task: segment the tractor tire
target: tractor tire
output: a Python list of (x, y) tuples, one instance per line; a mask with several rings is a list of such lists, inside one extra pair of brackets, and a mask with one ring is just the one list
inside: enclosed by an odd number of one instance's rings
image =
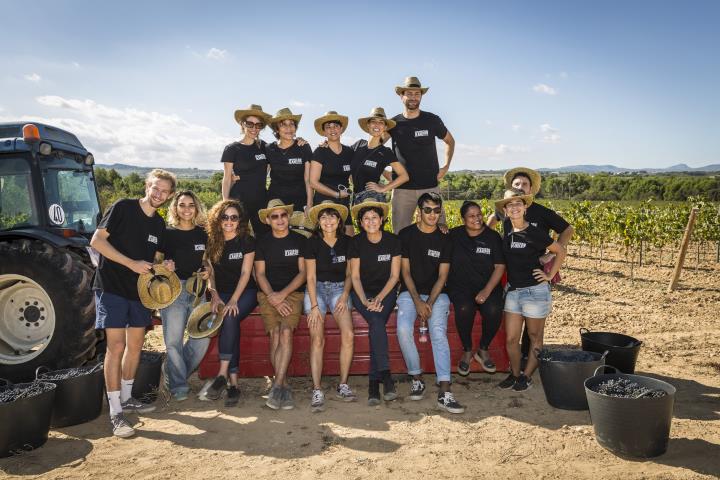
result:
[(76, 253), (37, 240), (22, 239), (0, 242), (0, 377), (16, 382), (34, 380), (36, 367), (45, 366), (52, 370), (79, 366), (85, 363), (94, 356), (97, 337), (94, 329), (95, 309), (92, 287), (93, 269)]

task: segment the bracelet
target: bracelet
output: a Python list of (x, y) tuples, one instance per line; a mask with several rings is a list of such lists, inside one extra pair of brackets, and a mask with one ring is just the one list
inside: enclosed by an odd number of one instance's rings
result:
[(319, 309), (319, 307), (316, 303), (316, 305), (312, 305), (311, 308), (311, 310), (317, 308)]

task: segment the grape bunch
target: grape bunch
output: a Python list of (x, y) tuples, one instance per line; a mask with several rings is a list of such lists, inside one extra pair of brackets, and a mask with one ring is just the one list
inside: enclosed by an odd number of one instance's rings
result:
[(87, 375), (93, 373), (102, 368), (102, 364), (96, 364), (96, 365), (60, 370), (43, 373), (38, 376), (38, 379), (49, 381), (60, 381)]
[(590, 389), (600, 394), (620, 398), (660, 398), (666, 396), (668, 393), (660, 389), (652, 389), (642, 386), (635, 382), (625, 378), (619, 378), (603, 381)]
[(14, 385), (0, 390), (0, 404), (11, 403), (17, 400), (29, 398), (39, 395), (54, 389), (55, 385), (51, 383), (43, 382), (33, 382), (31, 383)]

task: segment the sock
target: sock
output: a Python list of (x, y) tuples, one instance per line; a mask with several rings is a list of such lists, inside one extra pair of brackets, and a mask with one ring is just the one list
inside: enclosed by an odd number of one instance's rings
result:
[(122, 413), (122, 410), (120, 397), (121, 391), (108, 391), (107, 394), (109, 404), (110, 414), (111, 416), (116, 415)]
[(132, 391), (134, 379), (127, 380), (123, 379), (121, 381), (121, 393), (120, 398), (122, 402), (127, 401), (132, 395)]

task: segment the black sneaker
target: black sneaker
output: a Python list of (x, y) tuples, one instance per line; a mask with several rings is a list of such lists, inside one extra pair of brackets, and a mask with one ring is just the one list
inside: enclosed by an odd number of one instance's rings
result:
[(121, 402), (122, 411), (125, 413), (127, 412), (144, 413), (149, 413), (155, 410), (157, 408), (151, 404), (147, 404), (140, 401), (133, 397), (131, 397), (124, 402)]
[(423, 399), (426, 387), (423, 380), (413, 379), (412, 382), (410, 393), (408, 397), (411, 400), (418, 401)]
[(368, 406), (376, 406), (381, 404), (380, 395), (380, 380), (369, 380), (369, 385), (368, 392), (369, 392), (368, 399)]
[(458, 403), (454, 396), (452, 392), (440, 392), (438, 396), (437, 402), (438, 408), (448, 411), (449, 413), (458, 414), (464, 413), (465, 407)]
[(227, 389), (227, 395), (225, 399), (225, 407), (233, 407), (237, 405), (239, 401), (240, 396), (240, 392), (237, 386), (233, 385)]
[(396, 385), (390, 373), (388, 372), (384, 375), (383, 384), (383, 399), (386, 401), (392, 401), (397, 399), (398, 395), (396, 389)]
[(498, 384), (497, 387), (501, 389), (508, 389), (513, 388), (519, 377), (515, 377), (512, 373), (510, 373), (507, 378)]
[(470, 367), (469, 363), (464, 361), (461, 359), (458, 363), (457, 370), (458, 374), (464, 377), (469, 375), (470, 371)]
[(208, 389), (206, 393), (206, 397), (211, 400), (218, 400), (227, 387), (227, 381), (225, 377), (219, 374), (214, 380), (212, 384)]
[(291, 388), (287, 386), (282, 387), (280, 407), (283, 410), (289, 410), (294, 409), (295, 405)]
[(523, 391), (529, 390), (533, 385), (532, 380), (525, 375), (526, 374), (521, 374), (517, 379), (516, 383), (512, 387), (513, 390), (518, 392)]

